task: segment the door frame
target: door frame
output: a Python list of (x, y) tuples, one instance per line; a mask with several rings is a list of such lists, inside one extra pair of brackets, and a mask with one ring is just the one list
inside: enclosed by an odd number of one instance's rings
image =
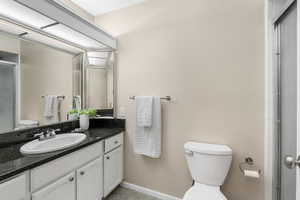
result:
[[(299, 156), (300, 154), (300, 105), (299, 107), (300, 103), (300, 39), (299, 35), (300, 31), (300, 4), (298, 1), (297, 6), (297, 87), (298, 85), (297, 92), (297, 156)], [(296, 199), (299, 199), (300, 197), (300, 166), (297, 170), (296, 177), (297, 175), (296, 182), (297, 180), (296, 185), (297, 186), (299, 187), (296, 187)]]
[[(277, 171), (274, 165), (274, 162), (277, 156), (275, 152), (276, 148), (276, 134), (277, 124), (276, 120), (277, 118), (276, 113), (277, 105), (277, 81), (275, 75), (277, 73), (274, 67), (277, 62), (276, 53), (277, 49), (275, 43), (276, 45), (276, 30), (274, 24), (274, 22), (278, 20), (280, 16), (274, 18), (272, 7), (273, 7), (273, 0), (265, 0), (265, 127), (264, 146), (265, 144), (264, 153), (264, 160), (265, 167), (264, 165), (265, 199), (268, 200), (274, 200), (277, 195)], [(300, 39), (299, 35), (300, 31), (300, 2), (297, 5), (297, 73), (297, 105), (300, 105)], [(300, 106), (297, 106), (297, 134), (299, 137), (297, 137), (297, 147), (298, 155), (300, 155), (300, 110)], [(289, 0), (286, 5), (285, 9), (282, 10), (281, 15), (287, 10), (292, 3), (298, 0)], [(300, 185), (300, 168), (297, 171), (297, 185)], [(297, 199), (300, 198), (300, 187), (297, 187)]]

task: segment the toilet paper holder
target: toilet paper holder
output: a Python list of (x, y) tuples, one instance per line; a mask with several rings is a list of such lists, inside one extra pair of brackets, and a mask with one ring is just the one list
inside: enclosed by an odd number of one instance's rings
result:
[(247, 157), (246, 159), (245, 157), (245, 161), (239, 164), (240, 171), (242, 172), (244, 176), (255, 178), (259, 178), (262, 173), (261, 170), (256, 167), (254, 161), (251, 157)]

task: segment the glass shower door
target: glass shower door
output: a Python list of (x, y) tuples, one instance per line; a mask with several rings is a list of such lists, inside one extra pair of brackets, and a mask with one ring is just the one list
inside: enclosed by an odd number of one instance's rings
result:
[(15, 77), (15, 70), (16, 66), (11, 64), (0, 63), (0, 132), (11, 130), (15, 128), (15, 100), (16, 96)]

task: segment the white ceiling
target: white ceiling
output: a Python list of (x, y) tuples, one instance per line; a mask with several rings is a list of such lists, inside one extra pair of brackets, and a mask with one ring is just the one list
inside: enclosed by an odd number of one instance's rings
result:
[(146, 0), (70, 0), (94, 16), (102, 14), (115, 10), (123, 8), (136, 4), (137, 4), (142, 2)]

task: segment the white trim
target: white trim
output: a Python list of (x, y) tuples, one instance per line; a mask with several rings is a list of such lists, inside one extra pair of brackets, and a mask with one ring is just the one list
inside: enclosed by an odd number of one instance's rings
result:
[(265, 191), (265, 200), (273, 200), (273, 184), (274, 168), (273, 164), (274, 158), (274, 132), (274, 80), (273, 73), (274, 75), (273, 68), (273, 39), (274, 41), (273, 35), (274, 33), (272, 19), (272, 14), (271, 10), (272, 6), (271, 0), (265, 0), (265, 135), (264, 140), (265, 138), (264, 147), (264, 165), (265, 165), (264, 169)]
[(16, 97), (15, 101), (16, 105), (15, 112), (16, 113), (15, 120), (15, 128), (17, 128), (21, 119), (21, 86), (21, 56), (20, 52), (21, 44), (19, 40), (19, 45), (18, 60), (18, 64), (16, 66)]
[[(298, 1), (297, 6), (297, 156), (300, 155), (300, 39), (299, 35), (300, 27), (300, 21), (299, 23), (300, 17), (300, 4)], [(296, 199), (299, 199), (300, 197), (300, 169), (298, 168), (297, 167), (296, 180)]]
[(153, 190), (140, 186), (126, 182), (122, 182), (121, 185), (121, 187), (133, 190), (138, 192), (143, 193), (147, 195), (155, 197), (162, 200), (181, 200), (180, 198), (166, 194)]

